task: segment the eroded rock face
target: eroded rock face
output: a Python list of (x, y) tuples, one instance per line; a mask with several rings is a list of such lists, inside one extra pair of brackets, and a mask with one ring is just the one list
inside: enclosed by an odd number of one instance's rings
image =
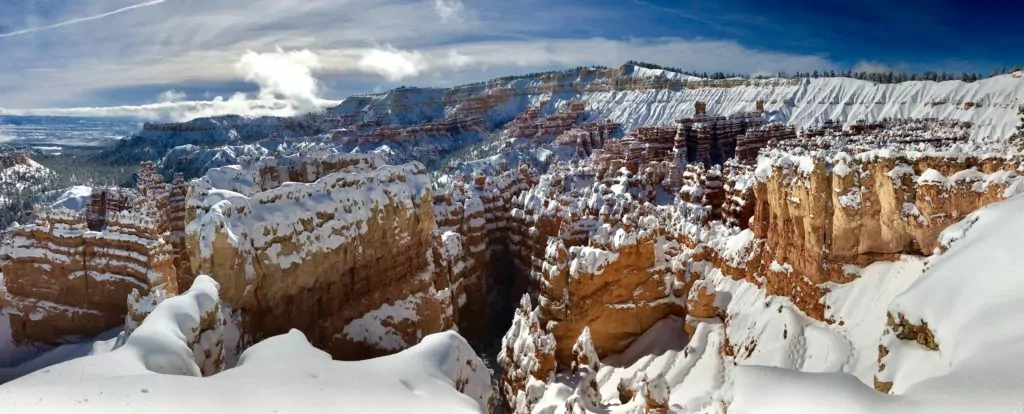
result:
[(465, 295), (463, 283), (469, 269), (464, 252), (465, 238), (457, 234), (435, 231), (433, 206), (424, 167), (418, 163), (387, 167), (378, 156), (357, 156), (330, 152), (264, 159), (247, 168), (229, 167), (212, 170), (196, 183), (188, 205), (186, 237), (193, 273), (210, 273), (221, 285), (222, 297), (239, 314), (244, 346), (295, 327), (304, 332), (311, 343), (341, 359), (360, 359), (399, 351), (418, 342), (423, 336), (453, 327), (457, 318), (455, 302)]
[(524, 295), (516, 312), (511, 327), (502, 340), (502, 348), (498, 356), (498, 361), (504, 369), (502, 375), (502, 388), (511, 408), (518, 412), (529, 412), (543, 393), (543, 384), (554, 380), (556, 371), (555, 352), (555, 337), (542, 326), (538, 307), (533, 306), (529, 295)]
[[(672, 162), (664, 158), (677, 148), (658, 146), (659, 155), (648, 160), (624, 145), (621, 151), (595, 151), (587, 164), (557, 165), (512, 199), (508, 240), (516, 264), (537, 304), (529, 312), (537, 316), (540, 335), (553, 339), (556, 370), (566, 373), (581, 365), (576, 340), (583, 331), (598, 358), (619, 352), (666, 315), (685, 316), (685, 331), (694, 336), (702, 325), (716, 326), (728, 333), (730, 292), (716, 290), (705, 278), (721, 280), (722, 276), (755, 285), (769, 296), (784, 297), (811, 318), (832, 324), (823, 298), (833, 286), (854, 280), (856, 269), (876, 261), (896, 259), (902, 254), (928, 255), (941, 249), (938, 233), (973, 210), (1016, 194), (1024, 187), (1017, 171), (1021, 161), (1007, 156), (968, 157), (954, 151), (921, 150), (917, 135), (893, 135), (880, 127), (864, 140), (897, 139), (891, 151), (871, 151), (854, 145), (858, 138), (850, 134), (839, 148), (830, 143), (786, 138), (763, 151), (757, 166), (731, 162), (709, 168), (690, 163), (676, 176)], [(540, 377), (528, 380), (514, 359), (504, 359), (502, 366), (517, 375), (503, 378), (512, 410), (531, 409), (539, 396), (551, 391)], [(727, 339), (719, 344), (723, 358), (748, 358), (756, 352), (757, 342), (730, 343)], [(627, 401), (643, 397), (649, 411), (663, 410), (661, 396), (649, 399), (632, 383)], [(921, 343), (920, 330), (905, 324), (903, 336)], [(650, 196), (679, 186), (673, 201)], [(505, 349), (524, 340), (506, 336)], [(578, 409), (579, 395), (565, 406)]]
[[(816, 152), (805, 155), (789, 155), (779, 152), (771, 152), (758, 167), (755, 194), (756, 206), (751, 228), (757, 236), (767, 241), (766, 249), (779, 264), (789, 266), (784, 272), (775, 271), (775, 275), (789, 274), (793, 277), (768, 277), (768, 292), (782, 295), (796, 285), (805, 284), (808, 289), (826, 282), (844, 283), (850, 279), (842, 270), (845, 264), (863, 266), (878, 260), (893, 260), (901, 254), (929, 255), (937, 251), (939, 233), (971, 212), (1016, 193), (1020, 185), (1019, 160), (997, 157), (982, 158), (940, 153), (928, 154), (893, 151), (868, 151), (853, 155), (841, 152), (834, 155)], [(804, 299), (794, 298), (809, 315), (822, 318), (822, 309), (813, 309), (818, 298), (809, 297)]]
[(675, 284), (683, 285), (662, 261), (666, 256), (665, 232), (642, 222), (645, 216), (658, 214), (652, 205), (635, 201), (629, 190), (639, 195), (645, 187), (641, 181), (631, 184), (628, 176), (618, 176), (619, 184), (610, 186), (603, 183), (579, 186), (593, 179), (575, 175), (565, 175), (556, 172), (542, 177), (538, 185), (512, 199), (512, 222), (509, 243), (521, 274), (527, 275), (530, 290), (539, 296), (540, 315), (556, 340), (556, 355), (560, 365), (569, 367), (573, 359), (572, 346), (588, 325), (593, 346), (600, 355), (618, 352), (657, 321), (672, 313), (680, 314), (684, 296), (677, 298)]
[(19, 165), (30, 165), (30, 160), (27, 151), (19, 150), (12, 151), (0, 152), (0, 170), (7, 169)]
[(176, 295), (178, 286), (168, 212), (172, 210), (166, 186), (159, 177), (144, 175), (153, 169), (147, 164), (140, 169), (139, 189), (105, 188), (80, 188), (82, 194), (54, 205), (37, 208), (33, 224), (15, 227), (0, 249), (0, 267), (4, 275), (3, 295), (0, 300), (5, 312), (10, 314), (14, 339), (17, 344), (55, 345), (93, 337), (123, 324), (128, 310), (126, 299), (133, 292), (145, 297), (155, 290)]

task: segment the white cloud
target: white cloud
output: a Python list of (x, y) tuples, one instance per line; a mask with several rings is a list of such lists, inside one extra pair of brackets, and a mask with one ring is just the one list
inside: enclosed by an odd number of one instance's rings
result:
[[(0, 109), (0, 115), (40, 115), (94, 117), (132, 117), (145, 120), (164, 121), (185, 121), (196, 118), (232, 114), (244, 114), (252, 116), (291, 116), (299, 114), (292, 102), (281, 100), (266, 100), (252, 99), (244, 94), (236, 94), (228, 98), (216, 97), (212, 100), (202, 101), (161, 102), (141, 105), (105, 107), (53, 108), (23, 109)], [(332, 101), (319, 101), (323, 107), (335, 106), (339, 103)]]
[(448, 64), (452, 67), (457, 69), (462, 67), (469, 66), (473, 62), (472, 58), (461, 54), (457, 51), (453, 49), (448, 54)]
[(291, 116), (338, 105), (339, 101), (321, 99), (317, 94), (317, 81), (313, 76), (313, 70), (321, 66), (319, 56), (308, 50), (286, 51), (280, 50), (270, 53), (246, 52), (235, 65), (238, 74), (247, 81), (256, 83), (261, 88), (257, 96), (250, 96), (244, 93), (237, 93), (227, 98), (217, 96), (205, 101), (186, 101), (187, 96), (184, 92), (171, 89), (163, 92), (156, 97), (156, 103), (130, 106), (26, 109), (0, 109), (0, 115), (43, 115), (132, 117), (149, 120), (185, 121), (190, 119), (228, 114), (242, 114), (254, 116)]
[(285, 52), (279, 48), (276, 53), (259, 53), (251, 51), (246, 52), (235, 66), (247, 82), (254, 82), (260, 86), (259, 100), (269, 101), (281, 98), (294, 104), (298, 109), (313, 110), (317, 108), (317, 103), (319, 99), (317, 95), (318, 87), (317, 81), (313, 74), (313, 70), (320, 68), (320, 60), (316, 54), (307, 49)]
[(365, 73), (377, 74), (392, 82), (398, 81), (408, 77), (418, 76), (422, 72), (428, 70), (430, 66), (422, 53), (418, 51), (407, 52), (397, 49), (386, 43), (382, 48), (367, 49), (362, 52), (362, 56), (357, 65), (359, 69)]
[(158, 95), (156, 102), (161, 103), (168, 103), (184, 101), (187, 97), (187, 94), (184, 92), (175, 90), (167, 90)]
[[(470, 10), (458, 0), (175, 0), (144, 8), (138, 0), (74, 0), (47, 16), (27, 16), (17, 22), (5, 16), (4, 2), (0, 0), (0, 24), (51, 29), (0, 39), (0, 108), (54, 108), (75, 102), (88, 104), (98, 97), (108, 101), (139, 90), (218, 90), (242, 79), (258, 85), (260, 93), (253, 96), (230, 96), (217, 101), (196, 91), (192, 97), (167, 96), (148, 106), (68, 109), (83, 114), (132, 113), (145, 118), (181, 119), (188, 116), (221, 113), (276, 114), (322, 106), (328, 92), (333, 100), (342, 98), (339, 91), (363, 93), (376, 83), (390, 89), (398, 82), (420, 86), (441, 86), (451, 83), (461, 84), (510, 74), (597, 64), (616, 66), (631, 58), (698, 71), (756, 72), (827, 70), (835, 66), (824, 56), (791, 54), (745, 48), (736, 42), (671, 38), (622, 40), (616, 36), (629, 31), (634, 20), (620, 9), (594, 8), (574, 2), (480, 0)], [(610, 38), (552, 38), (554, 30), (606, 25)], [(137, 7), (111, 15), (109, 9)], [(105, 17), (82, 21), (80, 16)], [(291, 52), (277, 52), (277, 45)], [(438, 24), (438, 17), (450, 23)]]
[(465, 8), (461, 0), (433, 0), (433, 8), (441, 18), (443, 23), (458, 19), (461, 13)]

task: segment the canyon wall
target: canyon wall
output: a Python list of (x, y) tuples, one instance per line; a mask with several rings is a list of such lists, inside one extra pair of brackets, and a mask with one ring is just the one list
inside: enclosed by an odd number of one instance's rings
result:
[(458, 233), (436, 231), (431, 193), (423, 165), (416, 163), (397, 166), (384, 165), (382, 157), (325, 152), (259, 160), (252, 165), (214, 169), (196, 183), (188, 203), (186, 237), (193, 274), (208, 273), (220, 283), (222, 298), (239, 314), (244, 346), (294, 328), (302, 330), (313, 344), (340, 359), (359, 359), (396, 352), (414, 344), (427, 335), (456, 325), (459, 304), (468, 300), (464, 288), (480, 281), (467, 282), (474, 259), (465, 253), (476, 246)]
[[(942, 230), (983, 206), (1002, 200), (1020, 191), (1020, 159), (1003, 156), (970, 156), (956, 152), (925, 152), (890, 150), (874, 150), (854, 154), (818, 152), (796, 155), (773, 150), (764, 156), (755, 173), (757, 183), (754, 188), (755, 213), (749, 225), (756, 236), (766, 241), (765, 254), (777, 262), (788, 266), (787, 272), (769, 272), (768, 292), (785, 297), (795, 284), (821, 285), (827, 282), (845, 283), (851, 279), (843, 270), (846, 265), (864, 266), (878, 260), (895, 260), (902, 254), (931, 255), (939, 250), (938, 235)], [(793, 298), (795, 302), (812, 317), (824, 318), (818, 294)], [(807, 278), (806, 283), (797, 283), (800, 278)]]
[[(512, 408), (523, 401), (532, 401), (544, 388), (529, 385), (550, 382), (548, 372), (564, 370), (573, 364), (573, 344), (584, 331), (600, 358), (624, 351), (633, 341), (669, 315), (684, 317), (687, 334), (697, 335), (701, 322), (728, 325), (729, 292), (720, 294), (706, 279), (717, 274), (761, 289), (770, 297), (782, 297), (812, 319), (834, 324), (824, 297), (832, 290), (856, 279), (858, 269), (880, 260), (896, 261), (903, 255), (930, 255), (941, 251), (939, 232), (976, 210), (1019, 193), (1024, 188), (1019, 157), (974, 151), (968, 156), (959, 145), (962, 135), (924, 135), (900, 122), (887, 123), (871, 133), (834, 135), (770, 140), (754, 166), (732, 162), (706, 169), (700, 164), (685, 164), (672, 202), (654, 195), (668, 190), (672, 174), (663, 157), (653, 157), (647, 163), (632, 161), (628, 152), (596, 151), (587, 164), (557, 166), (512, 199), (509, 243), (518, 267), (528, 280), (530, 296), (520, 307), (518, 324), (504, 337), (504, 387)], [(720, 346), (723, 357), (750, 358), (758, 342), (730, 343), (727, 336)], [(866, 149), (881, 141), (889, 142), (887, 151)], [(663, 144), (658, 150), (669, 154), (672, 148)], [(539, 363), (553, 358), (554, 368)]]
[(169, 214), (180, 206), (171, 206), (167, 188), (157, 176), (150, 175), (153, 166), (147, 163), (140, 171), (140, 189), (75, 187), (54, 205), (38, 207), (34, 212), (34, 223), (15, 227), (0, 249), (0, 268), (4, 276), (3, 295), (0, 299), (4, 312), (10, 315), (14, 341), (20, 345), (55, 345), (87, 339), (124, 325), (128, 295), (177, 294), (179, 286), (175, 267), (176, 255), (170, 234)]

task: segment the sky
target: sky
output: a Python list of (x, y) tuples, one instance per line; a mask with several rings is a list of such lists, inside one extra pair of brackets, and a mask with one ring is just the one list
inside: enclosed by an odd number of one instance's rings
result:
[(375, 0), (0, 0), (0, 114), (39, 114), (97, 116), (134, 116), (142, 119), (177, 120), (227, 113), (287, 115), (329, 106), (351, 94), (379, 92), (398, 86), (451, 86), (513, 74), (586, 65), (617, 66), (630, 59), (700, 71), (719, 71), (751, 74), (835, 69), (982, 72), (1023, 63), (1024, 33), (1016, 29), (1024, 5), (938, 0), (923, 1), (751, 0)]

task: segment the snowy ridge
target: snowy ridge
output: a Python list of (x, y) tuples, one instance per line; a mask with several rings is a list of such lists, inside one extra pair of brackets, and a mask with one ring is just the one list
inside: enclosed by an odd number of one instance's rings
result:
[[(292, 118), (250, 118), (235, 116), (205, 118), (178, 124), (149, 124), (132, 139), (123, 141), (111, 154), (132, 153), (152, 160), (161, 157), (167, 149), (188, 144), (207, 146), (248, 144), (273, 136), (287, 141), (302, 138), (327, 139), (334, 130), (354, 134), (371, 134), (377, 127), (419, 125), (452, 117), (463, 120), (480, 115), (488, 129), (500, 127), (528, 108), (537, 107), (549, 114), (575, 100), (587, 105), (587, 120), (605, 119), (620, 123), (625, 132), (644, 126), (671, 125), (676, 119), (695, 115), (694, 103), (705, 102), (708, 114), (726, 115), (753, 110), (758, 101), (764, 102), (766, 120), (804, 127), (834, 121), (844, 124), (859, 122), (877, 122), (887, 118), (931, 118), (973, 122), (970, 134), (975, 141), (1003, 141), (1013, 134), (1020, 123), (1020, 107), (1024, 102), (1024, 79), (1008, 74), (968, 83), (960, 81), (917, 81), (894, 84), (879, 84), (849, 78), (700, 80), (666, 71), (627, 66), (619, 70), (578, 69), (556, 74), (486, 82), (447, 89), (431, 88), (401, 88), (380, 94), (349, 97), (324, 113)], [(389, 154), (401, 163), (455, 150), (475, 141), (461, 137), (466, 132), (454, 134), (451, 138), (424, 140), (418, 143), (379, 141), (344, 146), (345, 152), (378, 152)]]
[[(353, 237), (366, 231), (366, 221), (391, 202), (398, 203), (409, 212), (415, 211), (418, 201), (427, 196), (430, 189), (423, 165), (416, 163), (399, 166), (385, 166), (378, 157), (328, 153), (319, 158), (294, 158), (311, 162), (299, 164), (305, 167), (302, 171), (307, 177), (317, 177), (316, 166), (347, 164), (345, 169), (321, 177), (312, 182), (285, 182), (274, 188), (279, 183), (260, 173), (267, 169), (230, 166), (212, 170), (195, 184), (196, 197), (188, 199), (189, 208), (197, 208), (199, 212), (194, 220), (187, 225), (186, 232), (199, 238), (203, 258), (213, 254), (213, 241), (221, 231), (236, 248), (254, 253), (248, 259), (247, 266), (254, 266), (255, 252), (265, 252), (270, 263), (286, 268), (301, 261), (312, 252), (331, 250), (351, 241)], [(289, 235), (294, 251), (284, 251), (280, 241), (284, 235)], [(305, 228), (303, 222), (316, 223), (313, 229)]]
[[(54, 177), (54, 173), (42, 165), (30, 159), (27, 164), (17, 164), (9, 167), (0, 169), (0, 209), (4, 209), (11, 208), (20, 210), (22, 206), (11, 206), (12, 198), (16, 200), (19, 194), (32, 194), (36, 192), (50, 181)], [(8, 223), (0, 223), (4, 228)]]
[(218, 307), (217, 283), (207, 276), (199, 276), (189, 292), (162, 301), (138, 328), (117, 349), (68, 361), (28, 375), (0, 387), (5, 413), (63, 412), (94, 413), (179, 412), (183, 409), (200, 413), (244, 411), (313, 412), (364, 412), (368, 406), (377, 412), (484, 413), (491, 395), (488, 370), (463, 338), (452, 332), (429, 335), (419, 344), (398, 354), (360, 362), (333, 362), (329, 355), (311, 346), (302, 334), (296, 331), (270, 338), (246, 350), (239, 359), (237, 366), (203, 378), (202, 362), (209, 355), (217, 355), (224, 334), (216, 330), (199, 330), (210, 312)]

